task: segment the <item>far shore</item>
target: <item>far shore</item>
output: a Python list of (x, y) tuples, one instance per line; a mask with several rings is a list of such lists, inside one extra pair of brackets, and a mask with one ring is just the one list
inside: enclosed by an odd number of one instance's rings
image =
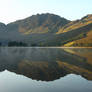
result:
[(92, 48), (92, 47), (53, 47), (55, 46), (51, 47), (22, 47), (14, 46), (10, 47), (4, 46), (6, 47), (0, 47), (1, 48)]

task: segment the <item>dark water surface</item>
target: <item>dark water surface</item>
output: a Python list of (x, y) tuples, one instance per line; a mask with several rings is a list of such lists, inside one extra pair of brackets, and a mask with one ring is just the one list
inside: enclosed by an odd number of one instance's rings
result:
[(0, 48), (0, 92), (92, 92), (92, 49), (88, 48), (89, 49), (85, 48)]

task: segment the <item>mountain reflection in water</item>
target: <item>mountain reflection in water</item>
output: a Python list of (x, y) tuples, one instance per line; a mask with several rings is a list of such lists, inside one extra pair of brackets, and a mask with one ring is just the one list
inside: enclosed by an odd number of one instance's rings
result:
[(80, 75), (84, 78), (88, 80), (92, 80), (92, 49), (74, 48), (76, 49), (72, 48), (71, 49), (67, 48), (0, 48), (0, 71), (9, 70), (7, 71), (13, 72), (17, 74), (23, 75), (32, 79), (44, 81), (52, 81), (58, 79), (67, 75), (68, 74), (75, 74)]

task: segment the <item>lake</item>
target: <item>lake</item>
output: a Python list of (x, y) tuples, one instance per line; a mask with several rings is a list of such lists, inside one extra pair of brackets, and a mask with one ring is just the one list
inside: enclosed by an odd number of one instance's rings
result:
[(24, 47), (19, 48), (15, 47), (1, 47), (0, 50), (0, 92), (92, 92), (92, 49), (90, 48), (28, 48)]

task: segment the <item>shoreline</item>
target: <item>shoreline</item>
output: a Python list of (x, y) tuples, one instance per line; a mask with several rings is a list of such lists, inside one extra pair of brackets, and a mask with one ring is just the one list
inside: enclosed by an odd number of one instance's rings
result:
[(72, 48), (70, 49), (75, 48), (92, 48), (92, 47), (0, 47), (1, 48)]

